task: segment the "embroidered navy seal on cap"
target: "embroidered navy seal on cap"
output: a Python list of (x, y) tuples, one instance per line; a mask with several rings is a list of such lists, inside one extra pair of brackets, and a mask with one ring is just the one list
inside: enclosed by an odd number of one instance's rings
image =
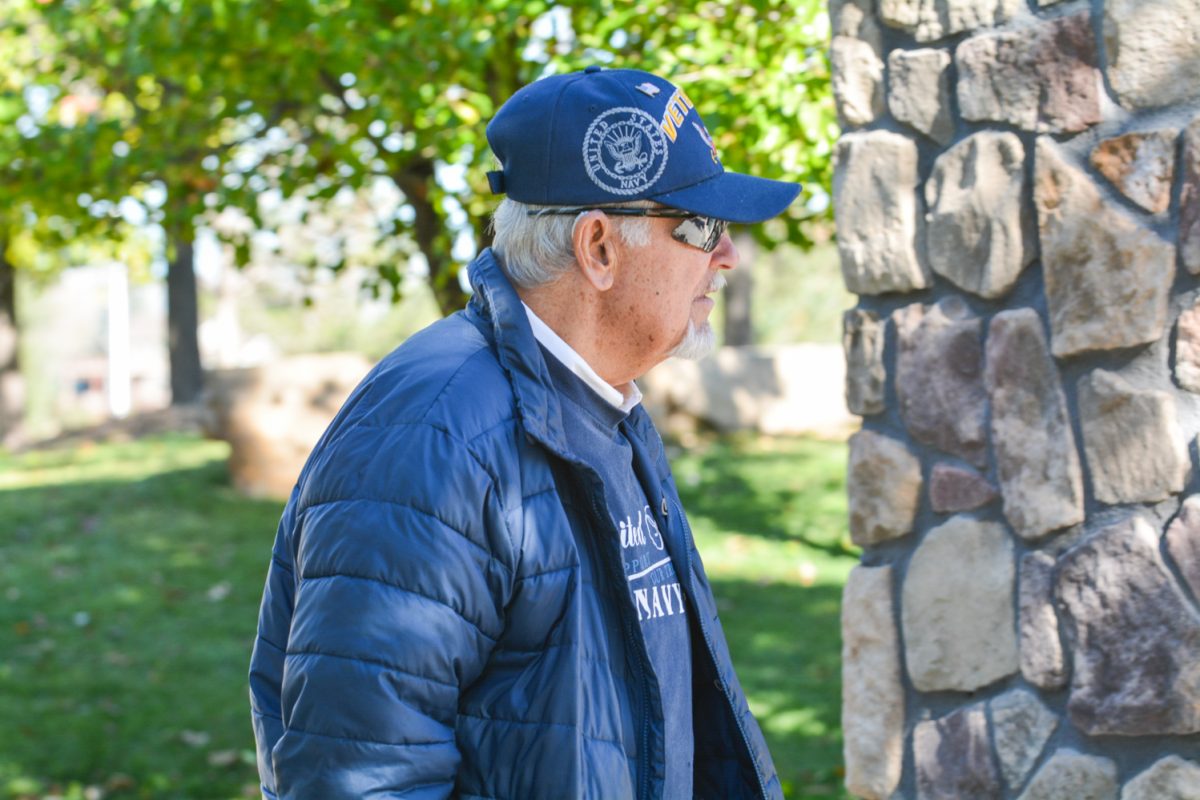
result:
[(617, 107), (604, 112), (591, 122), (584, 137), (583, 154), (588, 175), (600, 188), (617, 195), (638, 195), (650, 189), (664, 173), (668, 158), (667, 139), (659, 128), (658, 122), (645, 111), (631, 107)]
[(503, 193), (520, 202), (539, 205), (600, 205), (647, 199), (678, 209), (733, 222), (759, 222), (780, 213), (798, 196), (799, 184), (756, 178), (725, 170), (711, 136), (686, 93), (664, 79), (642, 71), (591, 67), (581, 72), (544, 78), (524, 87), (505, 103), (487, 126), (487, 138), (502, 168), (488, 174), (493, 193)]

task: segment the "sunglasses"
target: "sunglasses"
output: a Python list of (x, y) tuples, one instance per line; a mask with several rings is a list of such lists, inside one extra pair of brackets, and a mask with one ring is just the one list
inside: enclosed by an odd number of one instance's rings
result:
[(529, 216), (563, 215), (573, 216), (587, 211), (598, 210), (608, 214), (624, 216), (678, 218), (684, 220), (671, 231), (672, 238), (682, 243), (699, 249), (708, 254), (715, 250), (728, 227), (728, 221), (677, 209), (660, 208), (571, 206), (529, 209)]

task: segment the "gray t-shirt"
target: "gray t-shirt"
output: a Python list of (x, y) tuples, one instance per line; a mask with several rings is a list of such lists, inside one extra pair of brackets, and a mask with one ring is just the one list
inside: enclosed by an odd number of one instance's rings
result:
[[(612, 406), (543, 348), (549, 370), (562, 397), (563, 423), (570, 447), (593, 467), (603, 480), (606, 499), (620, 543), (624, 570), (654, 673), (659, 684), (664, 724), (666, 770), (663, 797), (669, 800), (692, 798), (694, 743), (692, 708), (691, 646), (684, 594), (657, 524), (653, 506), (633, 467), (635, 452), (646, 446), (627, 424), (627, 414)], [(652, 486), (649, 498), (658, 497)]]

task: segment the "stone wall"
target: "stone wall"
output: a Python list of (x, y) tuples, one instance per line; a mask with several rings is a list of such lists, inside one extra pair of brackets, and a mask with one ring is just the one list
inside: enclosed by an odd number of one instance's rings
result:
[(1200, 412), (1200, 0), (831, 0), (833, 78), (844, 133), (837, 147), (834, 198), (843, 275), (860, 302), (844, 316), (847, 405), (864, 420), (850, 447), (850, 527), (865, 554), (846, 585), (843, 609), (843, 712), (847, 787), (863, 798), (1087, 798), (1121, 800), (1200, 798), (1200, 480), (1196, 467)]

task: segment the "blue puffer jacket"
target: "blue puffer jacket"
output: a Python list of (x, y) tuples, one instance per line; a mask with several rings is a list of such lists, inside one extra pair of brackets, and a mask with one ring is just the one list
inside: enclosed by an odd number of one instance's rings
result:
[[(487, 250), (470, 267), (475, 296), (467, 308), (414, 336), (380, 363), (352, 394), (308, 460), (282, 517), (270, 565), (250, 671), (252, 715), (265, 798), (340, 798), (651, 798), (660, 795), (663, 773), (662, 711), (619, 554), (618, 537), (597, 475), (565, 444), (558, 398), (518, 297)], [(695, 795), (708, 799), (782, 796), (764, 740), (735, 677), (711, 593), (656, 432), (640, 406), (631, 419), (633, 430), (650, 443), (651, 463), (637, 464), (644, 485), (661, 485), (660, 527), (691, 605), (696, 746)]]

